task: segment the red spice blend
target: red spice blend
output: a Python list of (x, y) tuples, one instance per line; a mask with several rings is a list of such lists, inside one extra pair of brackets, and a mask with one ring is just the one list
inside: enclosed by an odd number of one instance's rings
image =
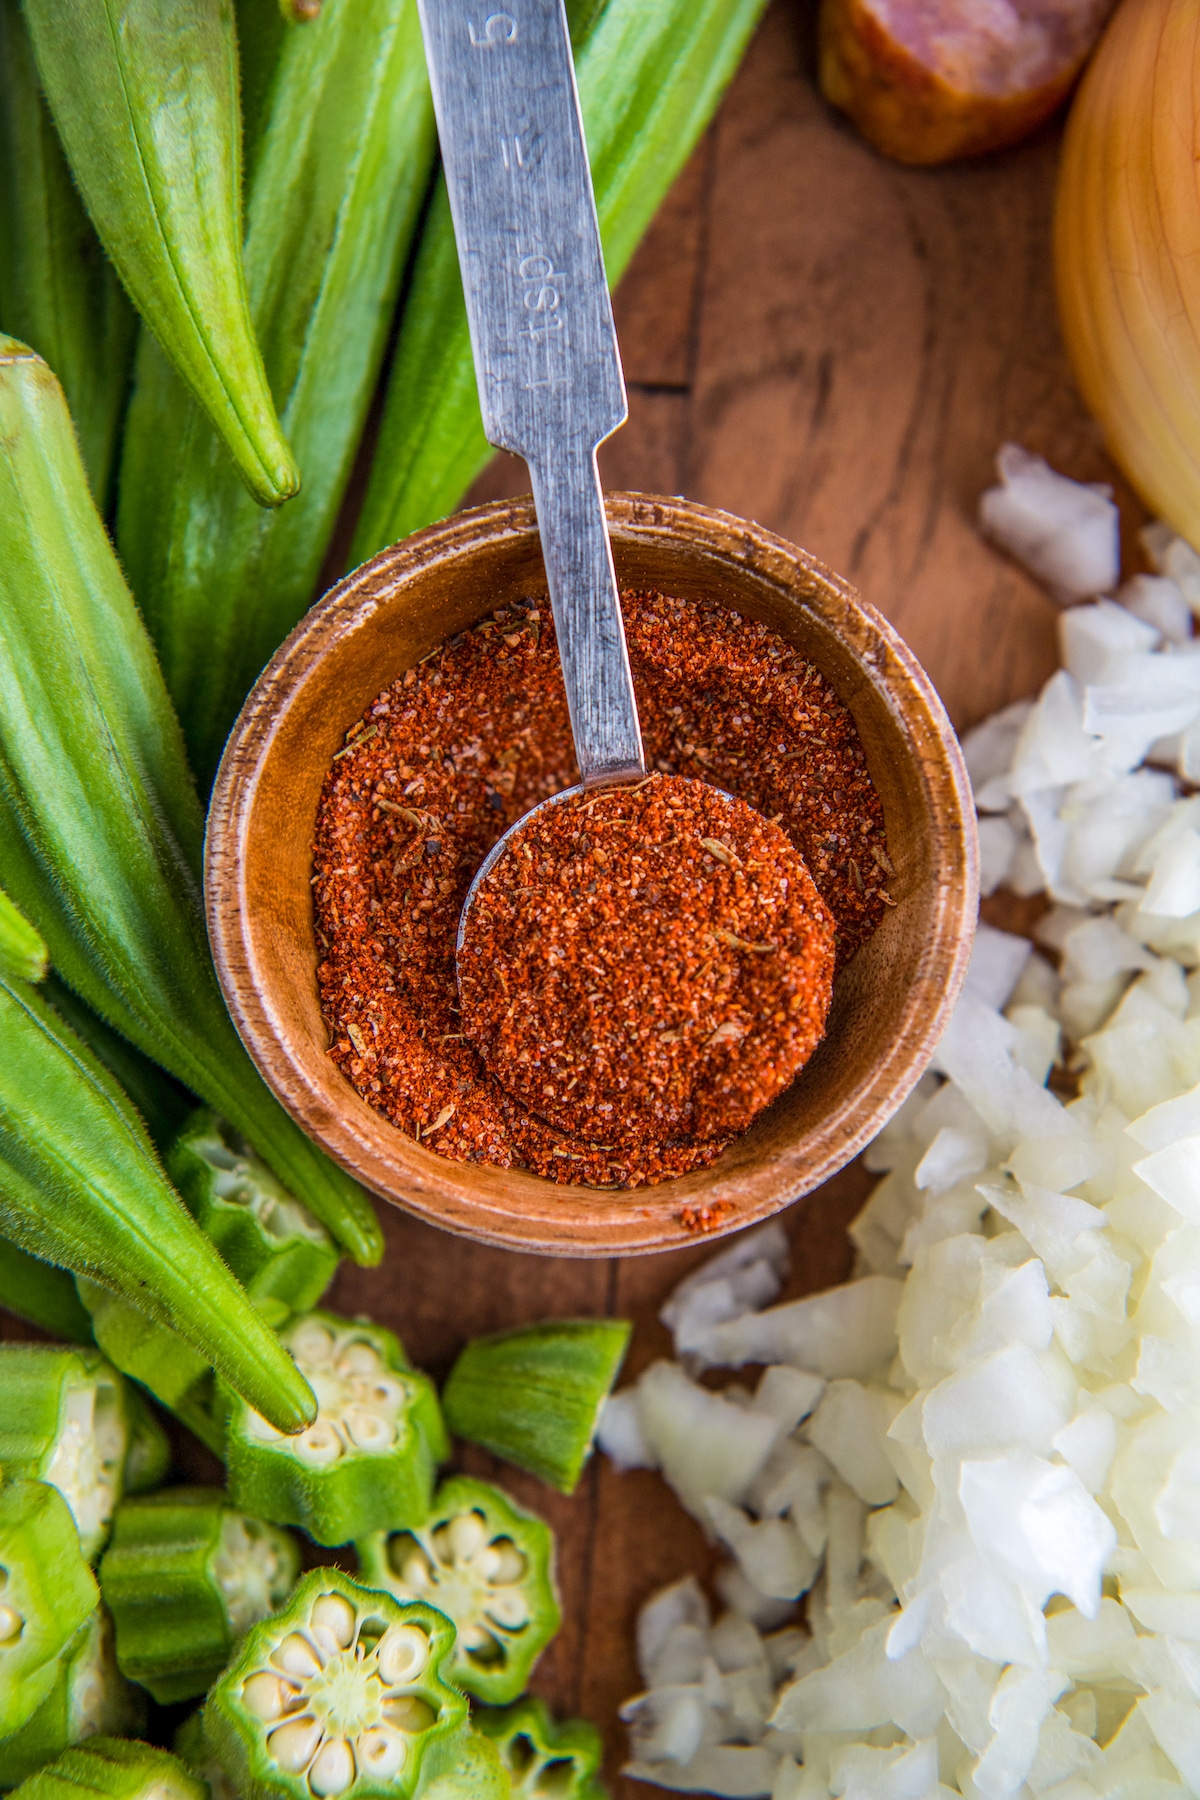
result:
[[(668, 1178), (713, 1161), (724, 1141), (663, 1143), (611, 1151), (554, 1128), (524, 1108), (490, 1077), (462, 1032), (455, 974), (455, 944), (460, 907), (477, 867), (509, 823), (577, 779), (549, 605), (527, 600), (452, 638), (381, 694), (352, 728), (325, 781), (315, 836), (313, 883), (322, 1007), (332, 1035), (330, 1054), (361, 1093), (400, 1129), (452, 1159), (526, 1167), (547, 1178), (602, 1187), (631, 1187)], [(650, 594), (623, 594), (622, 603), (649, 767), (713, 783), (780, 825), (800, 854), (835, 922), (836, 966), (841, 967), (874, 929), (891, 899), (882, 812), (851, 717), (821, 675), (775, 633), (719, 606)]]
[(792, 1080), (822, 1037), (832, 988), (834, 923), (788, 836), (745, 803), (693, 779), (655, 775), (637, 787), (569, 797), (521, 825), (475, 893), (457, 956), (463, 1029), (489, 1071), (521, 1103), (562, 1131), (635, 1151), (642, 1143), (731, 1137), (742, 1131)]

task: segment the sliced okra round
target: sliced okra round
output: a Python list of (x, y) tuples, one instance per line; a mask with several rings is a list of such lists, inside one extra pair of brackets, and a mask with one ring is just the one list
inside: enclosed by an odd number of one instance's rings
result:
[(129, 1436), (123, 1474), (123, 1490), (126, 1496), (146, 1493), (162, 1485), (170, 1469), (172, 1454), (169, 1441), (145, 1397), (134, 1383), (126, 1385), (126, 1395)]
[(606, 1791), (599, 1777), (603, 1748), (596, 1727), (584, 1720), (555, 1721), (540, 1698), (527, 1697), (504, 1708), (481, 1707), (473, 1717), (474, 1729), (494, 1743), (510, 1779), (513, 1800), (605, 1800)]
[(109, 1736), (96, 1736), (63, 1752), (54, 1762), (43, 1767), (14, 1790), (24, 1800), (210, 1800), (198, 1778), (171, 1754), (141, 1741)]
[(294, 1436), (284, 1436), (245, 1403), (232, 1396), (225, 1440), (230, 1493), (236, 1503), (258, 1517), (301, 1527), (320, 1544), (337, 1545), (390, 1526), (424, 1518), (429, 1509), (435, 1464), (449, 1452), (436, 1395), (430, 1380), (411, 1368), (397, 1339), (387, 1330), (320, 1311), (300, 1316), (280, 1336), (316, 1395), (319, 1411), (313, 1424)]
[(561, 1621), (554, 1576), (554, 1540), (549, 1527), (537, 1517), (516, 1507), (499, 1488), (472, 1478), (460, 1477), (444, 1482), (424, 1523), (370, 1536), (356, 1544), (362, 1578), (404, 1600), (423, 1599), (447, 1615), (456, 1626), (457, 1638), (450, 1678), (476, 1698), (497, 1703), (516, 1698), (523, 1691), (537, 1657), (556, 1632)]
[(81, 1551), (78, 1533), (68, 1505), (56, 1488), (40, 1481), (6, 1479), (0, 1490), (0, 1739), (20, 1730), (47, 1698), (57, 1679), (59, 1659), (65, 1647), (99, 1605), (99, 1590)]
[(112, 1540), (99, 1568), (102, 1593), (115, 1621), (119, 1668), (163, 1705), (202, 1694), (227, 1662), (235, 1643), (251, 1625), (270, 1614), (290, 1592), (299, 1572), (299, 1551), (288, 1533), (238, 1511), (219, 1489), (177, 1488), (127, 1501), (117, 1511)]
[(203, 1708), (199, 1707), (180, 1727), (174, 1736), (173, 1747), (175, 1755), (207, 1785), (210, 1800), (240, 1800), (238, 1793), (208, 1740), (203, 1721)]
[(167, 1155), (167, 1170), (193, 1216), (252, 1297), (270, 1297), (282, 1301), (289, 1312), (307, 1311), (316, 1306), (335, 1272), (340, 1254), (329, 1232), (283, 1185), (234, 1128), (210, 1109), (202, 1108), (189, 1118)]
[(72, 1512), (86, 1559), (93, 1561), (107, 1540), (113, 1514), (121, 1496), (128, 1435), (125, 1389), (120, 1375), (99, 1352), (89, 1347), (9, 1344), (0, 1347), (0, 1465), (8, 1475), (46, 1481), (60, 1491)]
[(385, 1593), (369, 1589), (333, 1568), (318, 1568), (303, 1578), (283, 1610), (251, 1629), (236, 1659), (213, 1686), (204, 1710), (204, 1732), (239, 1793), (249, 1800), (408, 1800), (418, 1786), (452, 1765), (463, 1736), (468, 1702), (443, 1676), (453, 1651), (454, 1628), (442, 1614), (419, 1602), (401, 1604)]
[(65, 1749), (96, 1735), (134, 1735), (145, 1726), (146, 1698), (121, 1675), (116, 1662), (111, 1617), (101, 1605), (81, 1627), (61, 1656), (52, 1688), (38, 1709), (20, 1731), (0, 1740), (0, 1788), (11, 1788), (60, 1755)]
[(457, 1359), (442, 1393), (446, 1420), (453, 1433), (480, 1444), (565, 1493), (573, 1492), (592, 1447), (601, 1409), (619, 1373), (632, 1329), (629, 1322), (609, 1319), (551, 1320), (468, 1342)]

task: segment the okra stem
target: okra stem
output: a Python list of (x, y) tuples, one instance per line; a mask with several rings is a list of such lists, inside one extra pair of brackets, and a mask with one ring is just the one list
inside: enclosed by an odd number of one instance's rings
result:
[(223, 1003), (208, 948), (199, 892), (203, 821), (178, 726), (150, 643), (90, 497), (60, 387), (44, 363), (24, 347), (0, 336), (0, 761), (0, 880), (46, 939), (57, 971), (108, 1022), (236, 1125), (277, 1173), (360, 1262), (378, 1261), (383, 1241), (364, 1192), (321, 1154), (270, 1095), (241, 1044)]
[[(578, 44), (577, 75), (608, 276), (615, 285), (662, 199), (704, 130), (763, 10), (765, 0), (666, 0), (655, 6), (640, 0), (608, 0)], [(351, 553), (352, 565), (453, 509), (491, 453), (482, 431), (466, 315), (444, 184), (440, 182), (423, 231), (403, 316), (368, 488)]]

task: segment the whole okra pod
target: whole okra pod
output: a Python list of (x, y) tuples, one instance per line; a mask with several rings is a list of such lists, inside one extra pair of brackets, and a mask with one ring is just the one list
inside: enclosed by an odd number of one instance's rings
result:
[(121, 556), (162, 657), (167, 682), (183, 721), (194, 766), (205, 784), (214, 774), (227, 733), (257, 673), (311, 602), (379, 373), (396, 293), (429, 181), (436, 141), (417, 14), (412, 0), (325, 0), (317, 19), (284, 30), (272, 73), (261, 68), (279, 42), (278, 0), (239, 0), (239, 22), (252, 81), (245, 259), (254, 322), (287, 432), (304, 470), (304, 491), (289, 506), (268, 517), (250, 503), (217, 451), (210, 428), (149, 341), (141, 345), (122, 458), (117, 538)]
[(90, 497), (60, 386), (40, 358), (11, 340), (0, 337), (0, 767), (0, 881), (45, 937), (58, 972), (110, 1023), (236, 1125), (282, 1179), (360, 1262), (378, 1261), (383, 1243), (372, 1208), (362, 1190), (322, 1155), (270, 1095), (242, 1046), (225, 1009), (210, 958), (199, 893), (203, 820), (179, 731), (150, 643)]
[(252, 326), (243, 270), (237, 48), (231, 0), (179, 0), (167, 8), (152, 0), (24, 0), (39, 72), (66, 155), (96, 229), (140, 314), (218, 429), (252, 495), (264, 505), (277, 505), (298, 490), (299, 475), (277, 417)]
[[(609, 283), (617, 282), (657, 207), (702, 134), (764, 8), (765, 0), (667, 0), (652, 6), (641, 0), (609, 0), (598, 13), (590, 6), (568, 9), (588, 15), (574, 20), (578, 83)], [(483, 435), (464, 301), (444, 181), (439, 182), (421, 237), (401, 324), (372, 471), (350, 559), (354, 565), (452, 509), (492, 453)]]
[(17, 0), (0, 0), (0, 329), (30, 344), (52, 366), (64, 388), (97, 504), (106, 507), (121, 415), (127, 395), (137, 318), (82, 206), (40, 89), (27, 30)]
[(48, 963), (48, 951), (40, 935), (18, 910), (6, 894), (0, 889), (0, 976), (39, 983), (46, 976)]
[(147, 1314), (172, 1327), (284, 1430), (297, 1430), (313, 1415), (314, 1401), (306, 1383), (168, 1184), (141, 1122), (111, 1075), (30, 987), (0, 981), (0, 1230), (27, 1251), (113, 1287)]

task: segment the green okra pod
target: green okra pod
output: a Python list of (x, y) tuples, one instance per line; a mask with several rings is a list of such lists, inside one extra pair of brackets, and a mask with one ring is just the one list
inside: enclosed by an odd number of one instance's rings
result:
[(241, 164), (237, 47), (231, 0), (181, 0), (167, 9), (153, 0), (95, 0), (82, 7), (69, 0), (23, 0), (38, 70), (68, 161), (93, 222), (138, 311), (215, 426), (255, 500), (273, 507), (297, 491), (300, 477), (274, 408), (250, 316), (242, 261)]
[(304, 489), (295, 502), (268, 518), (250, 503), (217, 453), (207, 421), (189, 403), (152, 343), (142, 342), (124, 443), (117, 528), (119, 551), (156, 643), (201, 781), (212, 779), (229, 727), (258, 672), (312, 601), (381, 365), (397, 289), (429, 182), (436, 140), (417, 13), (411, 0), (326, 0), (312, 22), (285, 29), (272, 71), (263, 74), (279, 38), (278, 0), (240, 0), (239, 21), (252, 71), (253, 149), (248, 168), (245, 259), (254, 321), (285, 426), (304, 470)]
[(473, 1728), (495, 1745), (510, 1779), (512, 1800), (606, 1800), (606, 1791), (600, 1779), (602, 1746), (598, 1730), (585, 1720), (554, 1721), (542, 1699), (529, 1696), (503, 1708), (482, 1707), (473, 1716)]
[(465, 1734), (467, 1702), (445, 1679), (455, 1631), (445, 1616), (419, 1601), (402, 1605), (387, 1594), (366, 1588), (335, 1568), (317, 1568), (301, 1581), (282, 1610), (251, 1629), (236, 1659), (214, 1685), (204, 1709), (204, 1732), (239, 1793), (249, 1800), (405, 1800), (453, 1764)]
[(554, 1575), (554, 1542), (549, 1527), (538, 1517), (519, 1508), (498, 1488), (470, 1477), (454, 1477), (442, 1485), (425, 1520), (401, 1529), (373, 1534), (356, 1545), (362, 1579), (402, 1600), (423, 1599), (446, 1614), (456, 1627), (457, 1641), (448, 1676), (474, 1698), (496, 1703), (512, 1700), (524, 1691), (537, 1658), (562, 1622)]
[(55, 1686), (61, 1652), (99, 1605), (99, 1591), (83, 1555), (76, 1526), (65, 1500), (56, 1488), (44, 1482), (6, 1478), (0, 1489), (0, 1739), (19, 1731), (31, 1719)]
[(281, 1529), (240, 1513), (219, 1489), (177, 1488), (125, 1502), (117, 1511), (112, 1539), (100, 1565), (101, 1592), (115, 1622), (117, 1657), (122, 1673), (138, 1682), (162, 1705), (203, 1694), (227, 1663), (237, 1640), (253, 1625), (276, 1609), (294, 1586), (299, 1572), (299, 1552), (294, 1540)]
[(41, 989), (43, 995), (113, 1075), (141, 1117), (160, 1155), (194, 1108), (194, 1102), (181, 1085), (99, 1016), (85, 1001), (51, 971)]
[(22, 346), (0, 337), (0, 754), (0, 881), (45, 938), (58, 973), (112, 1026), (235, 1124), (287, 1185), (359, 1261), (378, 1261), (383, 1243), (371, 1204), (357, 1185), (320, 1153), (269, 1093), (243, 1048), (222, 1001), (209, 953), (199, 898), (203, 818), (186, 762), (181, 734), (147, 636), (91, 500), (61, 390), (45, 364)]
[(207, 1785), (210, 1800), (240, 1800), (229, 1777), (208, 1740), (203, 1723), (203, 1710), (201, 1706), (180, 1726), (173, 1739), (173, 1750), (177, 1757)]
[(224, 1453), (224, 1412), (217, 1402), (215, 1374), (210, 1363), (186, 1338), (100, 1283), (77, 1277), (78, 1294), (90, 1315), (96, 1342), (112, 1363), (126, 1375), (143, 1385), (218, 1456)]
[[(609, 283), (617, 282), (651, 218), (703, 132), (764, 8), (765, 0), (666, 0), (654, 6), (639, 0), (610, 0), (598, 11), (588, 4), (575, 24), (577, 76)], [(453, 509), (492, 452), (483, 435), (465, 308), (444, 181), (439, 183), (424, 226), (403, 313), (371, 474), (350, 558), (353, 565)]]
[[(456, 1744), (452, 1764), (421, 1784), (419, 1800), (512, 1800), (512, 1784), (497, 1747), (490, 1739), (471, 1727)], [(557, 1795), (549, 1794), (544, 1800), (558, 1800)]]
[(45, 978), (48, 966), (48, 950), (40, 935), (4, 892), (0, 889), (0, 976), (37, 983)]
[(29, 344), (52, 366), (64, 388), (97, 505), (106, 507), (121, 416), (127, 396), (136, 327), (135, 314), (84, 210), (39, 86), (27, 29), (17, 0), (0, 0), (0, 329)]
[(320, 1311), (300, 1316), (282, 1331), (281, 1340), (319, 1397), (317, 1420), (302, 1433), (286, 1438), (242, 1400), (232, 1404), (227, 1423), (226, 1454), (230, 1494), (249, 1513), (282, 1524), (298, 1525), (320, 1544), (335, 1545), (426, 1516), (431, 1500), (434, 1468), (449, 1450), (433, 1385), (410, 1365), (396, 1337), (383, 1328)]
[(574, 1489), (591, 1450), (601, 1409), (619, 1373), (632, 1329), (628, 1321), (598, 1320), (554, 1320), (471, 1341), (458, 1356), (442, 1395), (445, 1418), (451, 1432), (482, 1445), (569, 1495)]
[(169, 1185), (138, 1116), (111, 1075), (30, 987), (0, 983), (0, 1204), (0, 1232), (33, 1254), (112, 1287), (157, 1321), (178, 1330), (201, 1355), (285, 1429), (297, 1429), (312, 1416), (314, 1403), (307, 1385)]
[(102, 1604), (83, 1624), (61, 1654), (53, 1686), (37, 1710), (19, 1731), (0, 1740), (0, 1788), (10, 1789), (59, 1756), (67, 1748), (97, 1734), (135, 1735), (145, 1727), (146, 1698), (121, 1675), (115, 1659), (112, 1619)]
[(72, 1277), (68, 1272), (29, 1254), (10, 1240), (0, 1237), (0, 1307), (36, 1325), (53, 1337), (74, 1343), (89, 1344), (93, 1338), (90, 1316), (81, 1303)]
[(173, 1755), (142, 1742), (118, 1737), (96, 1736), (63, 1752), (54, 1762), (45, 1766), (13, 1790), (25, 1800), (209, 1800), (202, 1783)]
[(0, 1467), (14, 1477), (41, 1480), (57, 1488), (70, 1508), (85, 1557), (93, 1562), (107, 1540), (114, 1512), (121, 1495), (129, 1432), (123, 1379), (95, 1348), (23, 1344), (0, 1344)]
[(250, 1294), (258, 1301), (269, 1299), (281, 1302), (288, 1312), (308, 1311), (316, 1306), (335, 1273), (339, 1259), (337, 1248), (323, 1226), (287, 1191), (240, 1135), (209, 1108), (193, 1113), (167, 1153), (167, 1170), (194, 1218)]

